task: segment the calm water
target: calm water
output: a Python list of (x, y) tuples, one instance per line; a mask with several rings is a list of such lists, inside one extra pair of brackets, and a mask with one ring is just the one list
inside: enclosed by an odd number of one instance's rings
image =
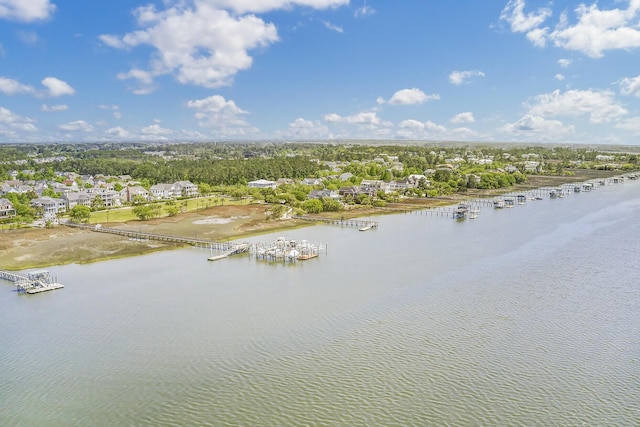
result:
[[(208, 251), (187, 249), (89, 265), (50, 268), (66, 286), (64, 290), (32, 296), (16, 294), (11, 283), (0, 282), (0, 425), (86, 426), (91, 425), (350, 425), (487, 425), (640, 426), (640, 182), (630, 181), (555, 200), (529, 201), (523, 206), (500, 210), (484, 208), (478, 219), (459, 222), (444, 218), (405, 214), (379, 217), (380, 229), (363, 233), (351, 228), (319, 226), (282, 233), (285, 237), (328, 243), (328, 253), (316, 259), (295, 264), (267, 264), (245, 256), (207, 263)], [(276, 236), (263, 236), (255, 240), (273, 240)]]

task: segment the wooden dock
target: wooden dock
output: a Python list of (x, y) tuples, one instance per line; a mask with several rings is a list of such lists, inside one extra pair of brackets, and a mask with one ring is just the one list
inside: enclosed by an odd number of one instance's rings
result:
[(224, 252), (231, 251), (231, 256), (243, 243), (219, 242), (209, 240), (180, 236), (150, 233), (139, 231), (88, 225), (68, 223), (67, 226), (79, 228), (97, 232), (112, 234), (118, 235), (142, 241), (149, 240), (173, 243), (182, 244), (186, 244), (197, 247), (213, 249)]
[(351, 227), (355, 227), (359, 229), (374, 229), (378, 227), (378, 222), (376, 221), (365, 220), (355, 219), (337, 219), (323, 218), (307, 216), (294, 216), (291, 218), (307, 221), (322, 223), (326, 224), (342, 226)]
[(10, 272), (8, 271), (0, 270), (0, 279), (16, 283), (17, 291), (30, 294), (34, 294), (64, 288), (63, 284), (57, 282), (55, 278), (49, 274), (49, 272), (45, 270), (34, 271), (26, 274)]

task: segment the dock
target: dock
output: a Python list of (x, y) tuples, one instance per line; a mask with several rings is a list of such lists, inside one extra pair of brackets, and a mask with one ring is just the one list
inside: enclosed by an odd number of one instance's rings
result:
[(362, 231), (364, 231), (372, 229), (376, 229), (378, 226), (378, 222), (374, 221), (357, 219), (343, 219), (345, 218), (338, 219), (324, 218), (308, 216), (292, 216), (293, 219), (308, 221), (327, 224), (332, 225), (336, 225), (346, 227), (355, 227)]
[(46, 270), (33, 271), (26, 274), (12, 272), (0, 270), (0, 279), (16, 283), (17, 291), (21, 293), (34, 294), (64, 288), (64, 285), (60, 283)]

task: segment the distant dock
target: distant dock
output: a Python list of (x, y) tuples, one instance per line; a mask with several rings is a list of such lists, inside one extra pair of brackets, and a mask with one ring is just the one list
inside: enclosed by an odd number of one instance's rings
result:
[(362, 231), (365, 231), (371, 229), (376, 229), (378, 226), (378, 222), (374, 221), (357, 219), (337, 219), (323, 218), (307, 216), (294, 216), (291, 218), (295, 219), (314, 222), (323, 223), (333, 225), (352, 227), (355, 227)]
[(57, 282), (56, 278), (51, 275), (48, 270), (42, 270), (34, 271), (24, 274), (0, 270), (0, 278), (15, 283), (18, 292), (30, 294), (35, 294), (58, 289), (64, 288), (63, 284)]

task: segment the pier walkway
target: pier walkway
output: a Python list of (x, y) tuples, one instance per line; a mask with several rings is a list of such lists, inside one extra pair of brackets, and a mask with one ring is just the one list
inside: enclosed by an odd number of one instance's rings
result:
[(180, 236), (159, 234), (130, 230), (121, 229), (81, 224), (66, 223), (65, 225), (97, 232), (112, 234), (118, 235), (138, 240), (150, 240), (190, 245), (192, 246), (217, 250), (225, 252), (229, 252), (230, 255), (241, 252), (237, 249), (243, 245), (243, 243), (219, 242), (203, 239), (193, 238)]
[(307, 216), (292, 216), (293, 219), (297, 219), (307, 221), (318, 222), (333, 225), (345, 226), (356, 227), (360, 229), (367, 228), (378, 228), (378, 222), (376, 221), (363, 220), (353, 219), (336, 219), (322, 218)]

